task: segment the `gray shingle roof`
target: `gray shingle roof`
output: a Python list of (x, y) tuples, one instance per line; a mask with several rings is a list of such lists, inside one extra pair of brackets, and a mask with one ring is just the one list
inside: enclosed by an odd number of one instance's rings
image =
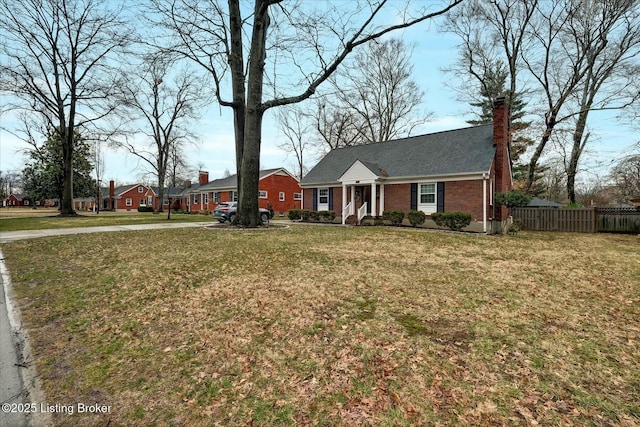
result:
[(527, 206), (530, 207), (548, 207), (557, 208), (562, 207), (562, 204), (544, 199), (533, 197), (530, 202)]
[(493, 134), (493, 125), (490, 124), (411, 137), (378, 143), (342, 148), (330, 151), (301, 181), (301, 185), (338, 183), (338, 179), (357, 159), (380, 176), (384, 176), (384, 171), (390, 179), (408, 177), (426, 177), (446, 175), (489, 172), (495, 153)]

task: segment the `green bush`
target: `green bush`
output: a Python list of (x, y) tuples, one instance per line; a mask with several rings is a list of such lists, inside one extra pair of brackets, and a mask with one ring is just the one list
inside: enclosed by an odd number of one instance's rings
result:
[(152, 206), (140, 206), (137, 208), (138, 212), (154, 212), (154, 210)]
[(311, 213), (312, 211), (307, 209), (303, 209), (302, 211), (301, 209), (301, 217), (302, 221), (307, 222), (309, 222), (311, 217)]
[(322, 222), (332, 222), (335, 218), (336, 215), (334, 210), (328, 210), (326, 211), (320, 211), (318, 212), (319, 218)]
[(443, 227), (447, 227), (454, 231), (459, 231), (470, 224), (472, 219), (470, 213), (460, 212), (437, 212), (431, 214), (431, 218), (438, 226)]
[(421, 225), (425, 222), (426, 216), (424, 212), (423, 211), (415, 210), (410, 210), (407, 215), (408, 219), (412, 226), (417, 227), (415, 226)]
[(308, 214), (308, 220), (311, 222), (318, 222), (320, 218), (320, 215), (318, 211), (309, 211)]
[(382, 218), (386, 221), (390, 221), (391, 225), (397, 226), (401, 225), (404, 218), (404, 211), (400, 210), (384, 210), (383, 213)]
[(495, 201), (499, 204), (505, 206), (509, 208), (527, 206), (531, 201), (531, 196), (525, 193), (521, 190), (516, 190), (509, 192), (500, 192), (495, 195)]
[(302, 216), (302, 210), (300, 209), (290, 209), (288, 212), (288, 216), (289, 220), (293, 221), (297, 221), (301, 220)]

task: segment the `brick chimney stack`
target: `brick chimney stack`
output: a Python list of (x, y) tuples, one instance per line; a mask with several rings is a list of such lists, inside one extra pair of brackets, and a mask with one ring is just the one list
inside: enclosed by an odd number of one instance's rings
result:
[[(506, 101), (505, 97), (499, 97), (494, 101), (493, 112), (493, 129), (494, 147), (496, 148), (495, 161), (495, 193), (512, 190), (512, 182), (511, 165), (509, 152), (510, 140), (510, 131), (509, 127), (510, 119), (510, 108)], [(508, 215), (508, 210), (506, 206), (496, 206), (495, 219), (500, 220), (506, 219)]]
[(110, 180), (109, 187), (109, 195), (108, 206), (108, 210), (113, 210), (114, 208), (115, 194), (115, 184), (114, 180)]
[(208, 183), (209, 181), (209, 176), (207, 171), (199, 171), (199, 185), (203, 185)]

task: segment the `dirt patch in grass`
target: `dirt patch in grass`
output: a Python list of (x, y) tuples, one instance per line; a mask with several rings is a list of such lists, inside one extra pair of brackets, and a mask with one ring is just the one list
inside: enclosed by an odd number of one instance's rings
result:
[(640, 240), (633, 236), (525, 233), (509, 238), (397, 229), (295, 226), (277, 233), (245, 230), (241, 233), (219, 233), (192, 229), (103, 234), (24, 241), (3, 245), (49, 403), (69, 404), (88, 401), (112, 406), (109, 415), (55, 415), (56, 425), (444, 425), (637, 425), (640, 421), (640, 286)]

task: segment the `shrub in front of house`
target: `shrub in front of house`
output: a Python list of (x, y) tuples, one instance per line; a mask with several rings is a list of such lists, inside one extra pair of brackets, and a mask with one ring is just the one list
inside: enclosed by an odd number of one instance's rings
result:
[(310, 211), (309, 210), (308, 219), (311, 222), (319, 222), (320, 218), (320, 215), (318, 211), (312, 211), (314, 210)]
[(319, 220), (322, 222), (333, 222), (336, 216), (335, 211), (331, 210), (326, 210), (328, 211), (320, 211), (318, 212)]
[(470, 224), (472, 219), (470, 214), (465, 212), (437, 212), (431, 214), (431, 218), (438, 226), (442, 227), (446, 227), (454, 231), (459, 231)]
[(154, 210), (152, 206), (140, 206), (137, 208), (138, 212), (154, 212)]
[(289, 220), (293, 221), (297, 221), (301, 220), (302, 216), (302, 210), (300, 209), (290, 209), (288, 212), (288, 216)]
[(426, 220), (426, 216), (424, 212), (419, 210), (412, 210), (408, 212), (407, 216), (409, 221), (413, 227), (424, 224), (425, 220)]
[(383, 220), (388, 221), (392, 224), (391, 225), (397, 226), (401, 225), (404, 218), (404, 211), (400, 210), (384, 210), (382, 216)]

